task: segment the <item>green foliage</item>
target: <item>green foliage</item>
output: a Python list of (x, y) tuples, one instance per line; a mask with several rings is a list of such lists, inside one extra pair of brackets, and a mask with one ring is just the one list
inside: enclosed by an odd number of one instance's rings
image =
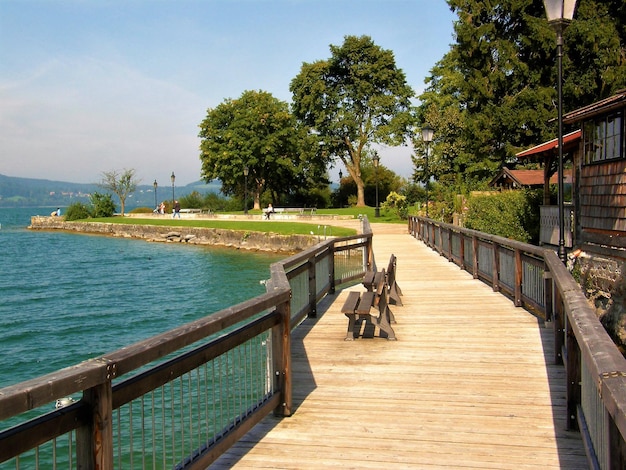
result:
[(393, 210), (400, 219), (408, 219), (408, 207), (407, 200), (406, 196), (404, 196), (392, 191), (393, 192), (389, 193), (385, 201), (382, 206), (383, 209), (389, 210)]
[(65, 216), (65, 220), (70, 221), (87, 219), (91, 217), (91, 212), (89, 207), (85, 204), (81, 202), (76, 202), (69, 205), (66, 211)]
[(468, 209), (465, 221), (465, 227), (472, 229), (528, 243), (537, 243), (539, 234), (539, 204), (541, 191), (505, 191), (488, 195), (479, 195), (470, 197), (468, 201)]
[(180, 204), (182, 208), (195, 208), (200, 209), (204, 207), (205, 200), (202, 196), (198, 191), (192, 191), (190, 194), (183, 196), (179, 199)]
[(324, 158), (341, 160), (356, 184), (358, 206), (365, 206), (364, 181), (362, 177), (362, 166), (373, 142), (394, 145), (402, 143), (408, 134), (411, 121), (410, 102), (413, 93), (402, 70), (397, 68), (393, 53), (374, 44), (369, 36), (346, 36), (341, 46), (330, 45), (331, 55), (329, 59), (303, 64), (300, 73), (291, 81), (290, 88), (293, 95), (293, 109), (296, 116), (319, 140), (319, 152)]
[[(246, 91), (236, 100), (228, 99), (213, 109), (208, 109), (206, 117), (200, 125), (202, 176), (207, 182), (217, 178), (222, 182), (222, 194), (235, 195), (243, 199), (247, 179), (249, 197), (255, 201), (255, 207), (260, 207), (260, 196), (267, 190), (272, 200), (277, 200), (282, 195), (288, 195), (325, 181), (325, 161), (320, 157), (315, 139), (300, 126), (289, 110), (288, 104), (273, 97), (270, 93), (261, 91)], [(247, 166), (249, 173), (247, 178), (243, 174)]]
[(103, 194), (95, 192), (90, 196), (91, 202), (91, 217), (112, 217), (115, 212), (115, 206), (113, 202), (110, 194)]
[(143, 206), (145, 207), (138, 207), (130, 211), (129, 213), (134, 214), (148, 214), (152, 213), (154, 209), (147, 207)]

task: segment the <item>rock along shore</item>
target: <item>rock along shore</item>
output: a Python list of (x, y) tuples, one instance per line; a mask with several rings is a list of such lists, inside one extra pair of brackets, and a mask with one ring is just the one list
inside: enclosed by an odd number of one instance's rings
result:
[(39, 216), (31, 216), (31, 224), (28, 228), (34, 230), (59, 230), (118, 237), (142, 239), (150, 242), (181, 243), (216, 246), (257, 251), (265, 251), (285, 253), (293, 253), (301, 251), (319, 242), (318, 237), (302, 235), (280, 235), (275, 233), (238, 230), (228, 230), (213, 228), (183, 227), (168, 227), (148, 225), (124, 224), (93, 222), (66, 222), (63, 217)]

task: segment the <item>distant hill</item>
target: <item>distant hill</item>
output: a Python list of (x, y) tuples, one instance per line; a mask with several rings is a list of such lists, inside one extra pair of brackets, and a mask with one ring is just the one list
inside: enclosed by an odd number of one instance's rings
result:
[[(106, 192), (96, 184), (88, 184), (54, 181), (42, 179), (11, 177), (0, 174), (0, 207), (20, 207), (51, 206), (66, 207), (76, 201), (88, 203), (91, 194), (96, 191), (101, 193)], [(152, 185), (139, 185), (137, 189), (127, 200), (127, 208), (143, 206), (152, 207), (154, 203), (154, 189)], [(195, 191), (203, 194), (211, 192), (219, 193), (221, 185), (220, 181), (214, 181), (208, 184), (199, 181), (183, 186), (175, 186), (175, 197), (181, 197)], [(157, 187), (157, 200), (171, 199), (171, 186)], [(117, 196), (112, 199), (117, 203)]]

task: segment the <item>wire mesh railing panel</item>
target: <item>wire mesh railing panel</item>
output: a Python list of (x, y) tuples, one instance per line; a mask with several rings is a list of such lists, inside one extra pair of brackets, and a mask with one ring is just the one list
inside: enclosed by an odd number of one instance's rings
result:
[(191, 460), (207, 449), (261, 405), (273, 392), (271, 345), (269, 333), (265, 332), (121, 407), (114, 412), (114, 460), (117, 468), (140, 469), (173, 468)]
[(292, 318), (296, 316), (304, 309), (308, 308), (309, 304), (309, 289), (308, 270), (303, 270), (289, 279), (289, 283), (292, 291), (292, 297), (290, 302)]
[(493, 259), (494, 261), (492, 245), (485, 243), (479, 241), (477, 249), (478, 253), (478, 268), (481, 275), (488, 277), (492, 277), (493, 273)]
[(327, 289), (330, 284), (329, 273), (331, 272), (330, 265), (331, 259), (327, 251), (322, 257), (318, 259), (315, 265), (316, 281), (316, 290), (315, 292), (316, 296), (323, 292)]
[(544, 278), (545, 270), (543, 260), (539, 260), (526, 257), (522, 262), (522, 295), (531, 300), (540, 307), (545, 308), (545, 282)]
[(360, 246), (355, 248), (335, 250), (334, 254), (335, 272), (335, 279), (340, 281), (339, 283), (346, 279), (361, 275), (365, 271), (367, 264), (367, 254), (366, 247)]
[(40, 469), (44, 470), (51, 469), (73, 469), (77, 468), (76, 461), (75, 431), (71, 432), (51, 440), (24, 453), (16, 457), (0, 463), (0, 470), (36, 470)]
[(499, 268), (498, 279), (500, 284), (506, 287), (511, 291), (515, 290), (516, 276), (515, 277), (516, 270), (515, 252), (502, 247), (498, 247), (499, 253)]

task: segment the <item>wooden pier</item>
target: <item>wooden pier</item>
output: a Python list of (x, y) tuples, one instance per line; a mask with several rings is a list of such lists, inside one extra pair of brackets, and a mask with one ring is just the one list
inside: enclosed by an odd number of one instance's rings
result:
[(553, 365), (554, 345), (551, 327), (457, 267), (406, 233), (406, 225), (373, 224), (375, 254), (379, 269), (385, 267), (391, 253), (398, 257), (397, 280), (403, 292), (403, 306), (391, 306), (397, 322), (393, 325), (398, 341), (374, 338), (345, 341), (347, 318), (339, 311), (350, 290), (364, 290), (360, 284), (337, 292), (319, 305), (317, 319), (308, 319), (294, 331), (292, 342), (294, 413), (290, 418), (267, 417), (209, 468), (329, 468), (582, 469), (589, 468), (579, 433), (566, 431), (564, 367)]

